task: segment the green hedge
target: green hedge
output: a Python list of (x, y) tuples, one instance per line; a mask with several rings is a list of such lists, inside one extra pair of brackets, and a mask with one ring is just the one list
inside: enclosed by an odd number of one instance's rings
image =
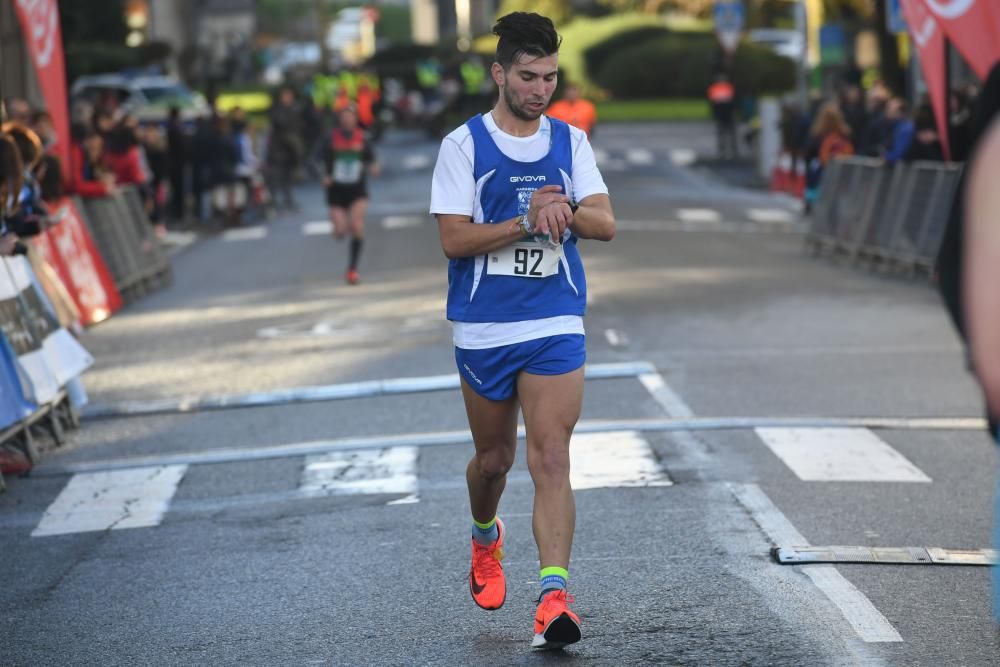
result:
[[(604, 59), (592, 58), (596, 67), (590, 70), (591, 79), (618, 99), (634, 99), (676, 97), (703, 97), (716, 72), (719, 61), (719, 48), (713, 35), (701, 33), (653, 33), (647, 29), (620, 34), (590, 50), (587, 55), (589, 60), (592, 53), (608, 53)], [(777, 55), (762, 47), (745, 43), (738, 48), (733, 61), (731, 75), (738, 92), (755, 95), (779, 93), (792, 89), (795, 82), (794, 64), (788, 59)], [(605, 50), (605, 44), (613, 41), (620, 45), (616, 50)]]

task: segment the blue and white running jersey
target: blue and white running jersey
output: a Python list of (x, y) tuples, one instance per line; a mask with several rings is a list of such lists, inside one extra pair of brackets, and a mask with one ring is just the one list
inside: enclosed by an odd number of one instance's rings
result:
[[(486, 255), (450, 260), (447, 316), (449, 320), (461, 322), (511, 322), (567, 315), (583, 316), (586, 304), (586, 284), (583, 266), (576, 245), (577, 239), (568, 228), (560, 244), (550, 244), (546, 238), (526, 239)], [(569, 128), (564, 122), (550, 118), (551, 139), (549, 152), (537, 162), (517, 162), (501, 152), (486, 129), (481, 116), (477, 115), (467, 122), (474, 144), (473, 173), (476, 183), (473, 223), (492, 224), (503, 222), (527, 212), (532, 194), (545, 185), (559, 185), (563, 192), (571, 195), (572, 151)]]

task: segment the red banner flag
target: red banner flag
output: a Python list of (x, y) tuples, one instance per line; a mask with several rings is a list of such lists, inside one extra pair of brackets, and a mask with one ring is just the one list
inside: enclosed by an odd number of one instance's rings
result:
[(939, 137), (945, 157), (950, 158), (948, 114), (948, 93), (946, 89), (945, 50), (944, 34), (925, 3), (930, 0), (901, 0), (901, 5), (914, 43), (918, 51), (920, 64), (929, 91), (931, 104), (934, 112)]
[(52, 149), (62, 163), (64, 180), (69, 178), (70, 130), (64, 53), (57, 0), (16, 0), (15, 5), (26, 43), (34, 65), (40, 88), (57, 135), (56, 145)]
[(980, 78), (984, 80), (994, 63), (1000, 59), (1000, 4), (993, 0), (921, 0), (949, 39)]

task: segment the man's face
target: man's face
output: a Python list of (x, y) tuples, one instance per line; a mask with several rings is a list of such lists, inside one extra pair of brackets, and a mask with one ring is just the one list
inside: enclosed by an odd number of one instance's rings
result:
[(499, 64), (494, 64), (493, 72), (495, 81), (501, 86), (504, 102), (513, 115), (521, 120), (530, 121), (537, 120), (548, 106), (557, 84), (558, 53), (543, 57), (524, 55), (505, 72)]

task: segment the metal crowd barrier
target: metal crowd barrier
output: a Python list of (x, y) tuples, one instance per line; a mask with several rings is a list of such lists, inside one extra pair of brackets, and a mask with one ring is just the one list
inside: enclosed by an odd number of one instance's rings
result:
[(963, 165), (954, 163), (918, 162), (888, 166), (879, 160), (855, 157), (835, 159), (824, 171), (807, 243), (817, 255), (827, 250), (856, 262), (867, 261), (874, 265), (904, 272), (931, 271), (944, 231)]
[(156, 236), (137, 189), (133, 187), (126, 187), (119, 190), (112, 196), (80, 200), (90, 232), (125, 302), (131, 302), (162, 285), (168, 284), (172, 279), (171, 265)]

